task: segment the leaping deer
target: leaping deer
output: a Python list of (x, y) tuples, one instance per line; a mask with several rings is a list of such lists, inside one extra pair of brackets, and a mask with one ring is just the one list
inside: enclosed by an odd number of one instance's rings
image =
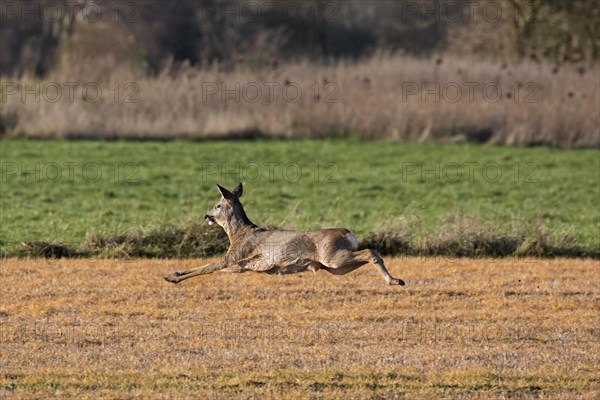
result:
[(249, 220), (239, 199), (244, 191), (240, 182), (231, 192), (217, 184), (222, 197), (204, 217), (209, 225), (216, 223), (224, 229), (229, 239), (230, 244), (226, 255), (219, 261), (186, 271), (175, 272), (174, 276), (164, 277), (168, 282), (177, 283), (193, 277), (218, 271), (229, 272), (243, 272), (247, 271), (264, 272), (270, 274), (288, 274), (310, 270), (314, 272), (321, 269), (335, 275), (345, 275), (368, 263), (372, 263), (377, 269), (389, 285), (405, 285), (404, 281), (392, 277), (387, 270), (381, 257), (375, 250), (369, 249), (358, 250), (358, 242), (352, 233), (346, 229), (337, 228), (306, 232), (260, 228)]

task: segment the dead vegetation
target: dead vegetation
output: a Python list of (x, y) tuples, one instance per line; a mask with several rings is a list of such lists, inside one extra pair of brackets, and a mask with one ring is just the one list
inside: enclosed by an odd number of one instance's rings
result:
[(222, 229), (209, 228), (203, 221), (202, 223), (189, 223), (180, 227), (168, 224), (153, 227), (146, 229), (135, 229), (121, 234), (111, 235), (105, 235), (93, 234), (88, 237), (83, 245), (83, 252), (89, 254), (113, 257), (129, 258), (134, 257), (188, 258), (197, 258), (208, 257), (223, 253), (227, 250), (228, 242), (227, 236)]
[[(385, 224), (378, 227), (360, 241), (360, 248), (373, 248), (383, 255), (390, 256), (426, 256), (475, 257), (587, 257), (596, 259), (600, 258), (600, 248), (581, 247), (567, 232), (548, 232), (541, 221), (535, 221), (528, 225), (516, 224), (508, 228), (501, 228), (491, 222), (468, 216), (454, 215), (449, 217), (446, 223), (434, 231), (420, 236), (415, 221), (402, 220), (394, 224)], [(70, 246), (59, 243), (35, 242), (24, 242), (16, 255), (23, 257), (36, 257), (59, 258), (63, 257), (160, 258), (195, 258), (216, 256), (222, 254), (227, 250), (228, 242), (227, 236), (221, 228), (211, 227), (204, 223), (191, 222), (180, 226), (166, 224), (134, 229), (125, 232), (112, 234), (90, 234), (83, 244)]]
[(470, 216), (454, 215), (448, 218), (446, 224), (427, 236), (413, 248), (412, 254), (430, 256), (473, 257), (505, 257), (509, 256), (524, 257), (555, 257), (559, 256), (572, 257), (600, 257), (600, 249), (586, 249), (578, 245), (568, 232), (556, 231), (549, 233), (540, 219), (527, 224), (519, 223), (513, 223), (509, 228), (502, 228), (490, 221), (486, 221)]
[[(9, 137), (141, 139), (272, 137), (281, 138), (313, 138), (351, 136), (363, 138), (411, 141), (476, 142), (519, 146), (542, 145), (579, 148), (599, 146), (600, 115), (597, 110), (600, 94), (597, 83), (599, 64), (558, 66), (527, 60), (512, 63), (479, 60), (449, 55), (423, 58), (377, 54), (369, 59), (353, 63), (341, 61), (331, 65), (307, 62), (285, 64), (259, 69), (242, 66), (233, 70), (224, 70), (218, 65), (204, 67), (168, 66), (157, 76), (147, 76), (135, 71), (124, 70), (122, 65), (108, 65), (110, 58), (84, 66), (85, 60), (65, 60), (43, 84), (27, 78), (4, 82), (6, 101), (1, 110), (3, 135)], [(64, 94), (55, 101), (54, 91), (64, 82), (80, 82), (73, 99)], [(86, 96), (81, 90), (90, 82), (102, 91), (103, 95)]]
[(257, 274), (214, 274), (174, 287), (161, 280), (165, 272), (194, 266), (211, 260), (188, 260), (4, 259), (1, 264), (0, 347), (0, 397), (21, 398), (233, 398), (556, 398), (597, 398), (600, 393), (598, 310), (600, 295), (597, 283), (598, 261), (561, 259), (456, 259), (440, 257), (386, 259), (390, 272), (407, 277), (406, 288), (382, 286), (374, 268), (365, 268), (340, 278), (325, 273), (276, 276)]

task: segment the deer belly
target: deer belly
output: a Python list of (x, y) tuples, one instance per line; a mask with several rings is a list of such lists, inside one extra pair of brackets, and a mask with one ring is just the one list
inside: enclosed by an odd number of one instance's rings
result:
[(312, 260), (302, 259), (295, 259), (291, 260), (284, 257), (266, 257), (263, 255), (244, 260), (240, 265), (243, 269), (256, 272), (266, 272), (272, 274), (287, 274), (305, 271), (313, 262)]
[(289, 264), (283, 265), (277, 265), (266, 271), (267, 273), (272, 274), (282, 275), (303, 272), (309, 270), (315, 272), (323, 267), (321, 264), (312, 260), (298, 260), (297, 262)]

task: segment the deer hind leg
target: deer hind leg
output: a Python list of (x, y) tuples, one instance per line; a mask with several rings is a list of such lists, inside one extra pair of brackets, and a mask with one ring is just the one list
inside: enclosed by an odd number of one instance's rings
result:
[(389, 285), (404, 285), (405, 283), (401, 279), (393, 278), (387, 270), (381, 257), (375, 250), (368, 249), (358, 251), (345, 253), (345, 256), (332, 262), (327, 265), (327, 271), (335, 275), (344, 275), (351, 272), (364, 265), (370, 263), (374, 265)]

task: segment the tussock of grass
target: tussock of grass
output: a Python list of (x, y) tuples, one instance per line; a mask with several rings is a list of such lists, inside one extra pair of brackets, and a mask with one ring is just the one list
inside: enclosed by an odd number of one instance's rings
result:
[[(481, 257), (581, 257), (600, 258), (600, 249), (581, 247), (567, 232), (557, 232), (549, 234), (540, 220), (536, 221), (529, 226), (515, 225), (508, 228), (502, 228), (490, 221), (483, 221), (473, 216), (454, 215), (449, 217), (446, 223), (434, 232), (417, 237), (417, 222), (403, 219), (393, 223), (382, 225), (362, 239), (359, 248), (373, 248), (385, 256), (413, 255), (418, 256)], [(124, 233), (109, 235), (93, 234), (88, 237), (80, 249), (73, 249), (59, 243), (27, 242), (22, 245), (19, 255), (52, 258), (90, 256), (129, 258), (139, 257), (154, 258), (198, 258), (216, 256), (224, 253), (228, 246), (228, 240), (223, 230), (219, 228), (193, 222), (180, 226), (167, 224), (135, 229)], [(267, 229), (279, 229), (270, 225)]]
[(60, 243), (52, 243), (41, 241), (26, 241), (20, 243), (20, 247), (18, 251), (20, 255), (48, 258), (61, 258), (65, 257), (67, 258), (85, 255), (64, 244)]
[(359, 244), (359, 248), (372, 248), (377, 250), (380, 254), (385, 255), (413, 254), (413, 235), (415, 228), (415, 221), (405, 219), (401, 219), (390, 224), (385, 224), (377, 228), (361, 240)]
[(571, 257), (583, 257), (600, 258), (600, 249), (588, 248), (583, 248), (566, 232), (556, 232), (549, 234), (545, 228), (542, 221), (535, 221), (529, 227), (515, 224), (509, 228), (502, 228), (491, 221), (485, 221), (471, 216), (453, 215), (448, 219), (447, 223), (431, 233), (413, 241), (415, 225), (405, 225), (398, 227), (379, 229), (368, 235), (361, 242), (361, 248), (372, 247), (384, 255), (392, 256), (399, 255), (440, 256), (461, 257), (554, 257), (558, 256)]
[(222, 253), (226, 251), (228, 244), (227, 236), (222, 229), (198, 223), (189, 223), (179, 227), (171, 224), (167, 224), (144, 229), (135, 229), (122, 234), (110, 235), (93, 234), (88, 237), (83, 245), (84, 251), (89, 254), (114, 257), (126, 257), (195, 258), (207, 257)]
[(444, 226), (424, 239), (420, 247), (421, 253), (428, 255), (450, 255), (460, 257), (471, 257), (490, 256), (497, 257), (513, 255), (521, 242), (526, 238), (524, 234), (519, 228), (509, 232), (502, 232), (491, 224), (483, 222), (475, 218), (455, 215), (451, 217)]

